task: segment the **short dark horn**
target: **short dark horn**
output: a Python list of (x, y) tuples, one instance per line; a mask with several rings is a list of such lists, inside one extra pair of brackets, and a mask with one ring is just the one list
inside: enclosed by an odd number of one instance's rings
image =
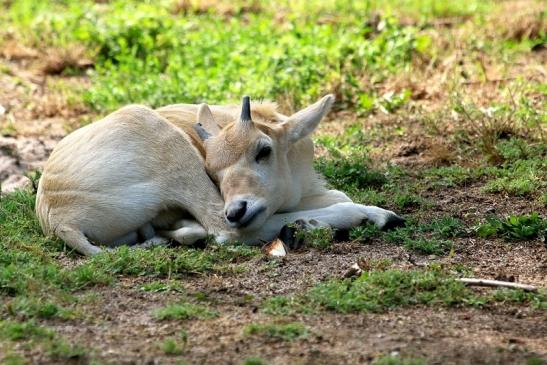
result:
[(241, 117), (241, 121), (252, 121), (251, 115), (250, 104), (250, 97), (248, 96), (244, 96), (242, 99), (242, 106)]

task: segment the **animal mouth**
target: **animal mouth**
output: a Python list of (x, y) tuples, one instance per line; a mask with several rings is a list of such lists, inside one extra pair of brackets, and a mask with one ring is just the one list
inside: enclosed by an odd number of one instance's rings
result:
[(255, 219), (258, 216), (266, 210), (266, 207), (262, 205), (256, 208), (248, 210), (247, 212), (239, 221), (235, 222), (228, 222), (231, 227), (235, 228), (245, 228), (249, 226)]

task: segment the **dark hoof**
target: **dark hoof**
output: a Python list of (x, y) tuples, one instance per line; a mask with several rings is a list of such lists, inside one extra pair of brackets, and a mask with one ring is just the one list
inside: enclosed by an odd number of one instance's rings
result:
[(350, 231), (347, 229), (338, 229), (333, 231), (333, 238), (334, 242), (345, 242), (349, 241)]
[(207, 247), (208, 243), (208, 239), (199, 239), (190, 247), (200, 249), (204, 249)]
[(403, 227), (406, 225), (406, 221), (404, 218), (397, 215), (391, 215), (387, 220), (385, 224), (381, 229), (385, 231), (394, 229), (399, 227)]
[(279, 239), (291, 250), (297, 250), (303, 247), (305, 243), (303, 237), (298, 237), (297, 232), (301, 230), (305, 229), (306, 225), (304, 221), (298, 220), (293, 223), (283, 226), (279, 234)]

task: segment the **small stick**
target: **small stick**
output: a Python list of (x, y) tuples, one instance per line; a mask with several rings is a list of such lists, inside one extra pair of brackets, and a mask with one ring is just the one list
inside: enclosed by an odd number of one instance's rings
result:
[(510, 282), (501, 281), (495, 280), (482, 279), (470, 278), (459, 278), (455, 280), (462, 282), (467, 285), (472, 286), (500, 287), (510, 288), (515, 289), (520, 289), (531, 292), (535, 292), (538, 290), (535, 286)]

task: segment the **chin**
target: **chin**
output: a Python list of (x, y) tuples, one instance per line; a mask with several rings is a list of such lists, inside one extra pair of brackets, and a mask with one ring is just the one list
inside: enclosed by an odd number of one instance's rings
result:
[(260, 228), (266, 221), (269, 217), (270, 216), (267, 212), (267, 210), (265, 210), (256, 215), (251, 222), (249, 222), (246, 226), (238, 228), (239, 230), (247, 232), (252, 231), (254, 231)]

